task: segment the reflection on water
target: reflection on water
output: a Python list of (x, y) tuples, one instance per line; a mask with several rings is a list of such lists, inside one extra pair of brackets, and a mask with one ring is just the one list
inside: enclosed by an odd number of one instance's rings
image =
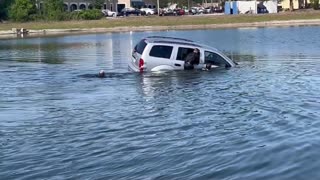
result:
[[(319, 43), (315, 37), (319, 32), (317, 27), (289, 27), (285, 28), (272, 28), (145, 32), (79, 35), (0, 40), (0, 176), (4, 179), (249, 179), (317, 179), (320, 175), (316, 170), (320, 164), (318, 159), (320, 118), (319, 107), (320, 76), (319, 65), (320, 56)], [(139, 74), (127, 72), (127, 63), (133, 46), (142, 38), (151, 35), (160, 35), (187, 38), (191, 37), (200, 42), (217, 47), (239, 63), (237, 67), (225, 70), (154, 73)], [(106, 70), (106, 78), (95, 78), (100, 69)]]

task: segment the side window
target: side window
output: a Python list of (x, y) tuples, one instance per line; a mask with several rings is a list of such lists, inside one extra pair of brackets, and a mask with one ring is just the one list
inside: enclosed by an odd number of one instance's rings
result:
[(142, 54), (147, 44), (144, 40), (141, 40), (135, 47), (134, 49), (137, 53)]
[(149, 54), (150, 56), (155, 57), (170, 59), (173, 48), (172, 46), (154, 45), (156, 46), (153, 46)]
[(177, 56), (176, 60), (178, 60), (185, 61), (188, 54), (193, 52), (194, 49), (193, 48), (189, 48), (179, 47)]
[(210, 63), (214, 65), (224, 65), (228, 66), (229, 64), (224, 58), (217, 54), (213, 52), (205, 51), (205, 63)]

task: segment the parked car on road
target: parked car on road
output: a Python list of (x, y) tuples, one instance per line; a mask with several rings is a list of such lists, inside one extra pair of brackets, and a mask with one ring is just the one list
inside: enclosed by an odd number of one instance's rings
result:
[(140, 10), (141, 12), (145, 12), (145, 15), (154, 15), (155, 14), (155, 10), (150, 8), (141, 8)]
[(194, 14), (198, 14), (198, 9), (194, 7), (193, 7), (189, 10), (189, 14), (196, 15)]
[(182, 9), (162, 9), (164, 10), (160, 11), (160, 16), (178, 16), (185, 15), (185, 11)]
[(197, 48), (200, 52), (200, 56), (199, 63), (194, 65), (194, 69), (201, 69), (205, 68), (208, 69), (221, 67), (224, 68), (232, 67), (236, 66), (236, 63), (225, 55), (220, 51), (212, 47), (198, 43), (194, 41), (186, 39), (172, 37), (152, 36), (143, 39), (137, 43), (132, 52), (131, 61), (127, 64), (130, 71), (138, 72), (153, 71), (162, 71), (181, 70), (185, 70), (185, 62), (189, 53), (192, 53)]
[(117, 16), (117, 12), (112, 11), (108, 9), (104, 9), (103, 11), (102, 9), (102, 14), (103, 12), (104, 16), (109, 17), (116, 17)]
[(123, 8), (119, 14), (119, 16), (127, 16), (134, 15), (139, 16), (144, 14), (146, 12), (143, 12), (136, 8), (124, 8), (124, 10)]
[(160, 12), (160, 14), (158, 15), (163, 16), (174, 16), (175, 14), (175, 12), (171, 9), (161, 9)]
[(213, 12), (211, 13), (223, 13), (224, 9), (221, 7), (213, 7), (211, 11)]
[(206, 8), (205, 8), (203, 12), (204, 14), (208, 14), (212, 13), (212, 7), (208, 7)]
[(205, 9), (201, 7), (192, 7), (189, 11), (189, 13), (193, 15), (197, 14), (201, 14), (205, 13)]
[(185, 15), (185, 10), (183, 9), (178, 8), (174, 10), (176, 15), (182, 16), (180, 15)]

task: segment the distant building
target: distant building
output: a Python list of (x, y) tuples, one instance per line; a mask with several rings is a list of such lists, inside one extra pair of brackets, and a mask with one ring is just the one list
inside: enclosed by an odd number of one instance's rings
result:
[(158, 6), (153, 2), (155, 1), (149, 0), (144, 0), (144, 7), (149, 8), (155, 8)]
[(131, 6), (136, 8), (140, 8), (139, 9), (143, 7), (145, 6), (143, 5), (145, 5), (143, 0), (132, 0), (131, 2)]
[(226, 14), (251, 14), (270, 13), (277, 13), (278, 11), (277, 2), (278, 4), (277, 0), (269, 0), (265, 1), (230, 1), (225, 3), (224, 12)]
[[(91, 9), (92, 7), (92, 0), (64, 0), (64, 7), (66, 11), (71, 11), (80, 10)], [(131, 0), (105, 0), (104, 7), (102, 8), (107, 9), (109, 9), (113, 11), (120, 11), (124, 8), (131, 7)]]
[[(280, 7), (281, 5), (282, 9), (287, 10), (285, 9), (290, 9), (290, 0), (282, 0), (280, 3)], [(293, 9), (299, 9), (299, 1), (297, 0), (292, 0), (293, 2)]]
[(139, 8), (156, 8), (156, 5), (150, 0), (131, 0), (131, 7), (137, 8), (141, 9)]
[[(308, 1), (306, 3), (308, 4), (303, 4), (305, 3), (305, 0), (292, 0), (293, 4), (293, 9), (299, 9), (306, 8), (307, 5), (307, 8), (309, 4), (310, 6), (311, 1), (310, 0), (306, 0)], [(279, 7), (280, 5), (281, 9), (285, 10), (289, 10), (290, 8), (290, 0), (281, 0), (279, 3)]]

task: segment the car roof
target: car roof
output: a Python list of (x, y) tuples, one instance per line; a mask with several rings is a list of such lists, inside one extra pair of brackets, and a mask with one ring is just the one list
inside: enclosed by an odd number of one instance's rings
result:
[(194, 42), (194, 41), (182, 38), (169, 37), (163, 36), (150, 36), (145, 39), (149, 41), (152, 42), (150, 41), (161, 40), (166, 40), (177, 41), (190, 42)]
[(145, 37), (145, 41), (149, 43), (157, 43), (168, 44), (173, 45), (171, 44), (182, 45), (193, 46), (199, 48), (204, 48), (213, 50), (217, 51), (217, 49), (209, 46), (198, 43), (194, 41), (188, 39), (172, 37), (160, 36), (150, 36), (146, 38)]

